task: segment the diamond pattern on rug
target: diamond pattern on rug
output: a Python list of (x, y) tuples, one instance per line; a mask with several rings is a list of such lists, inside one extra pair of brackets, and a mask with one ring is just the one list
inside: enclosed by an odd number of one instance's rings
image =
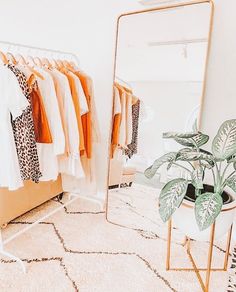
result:
[[(201, 291), (200, 287), (193, 272), (169, 272), (165, 270), (166, 242), (166, 227), (157, 216), (157, 211), (147, 202), (147, 196), (152, 197), (156, 203), (156, 199), (152, 189), (143, 186), (135, 185), (130, 189), (121, 189), (122, 193), (126, 192), (134, 194), (131, 201), (126, 195), (115, 197), (111, 203), (115, 216), (126, 225), (122, 227), (108, 223), (105, 219), (105, 214), (99, 210), (97, 206), (80, 199), (68, 207), (60, 211), (6, 246), (6, 250), (21, 258), (25, 263), (28, 271), (26, 275), (22, 273), (19, 266), (16, 262), (5, 257), (0, 258), (0, 292), (71, 292), (75, 291), (86, 292), (159, 292), (197, 292)], [(53, 199), (10, 223), (3, 233), (4, 239), (18, 230), (34, 222), (49, 211), (61, 204), (57, 199)], [(191, 266), (182, 245), (183, 237), (176, 229), (172, 249), (173, 265)], [(226, 291), (228, 273), (213, 273), (211, 291)], [(222, 264), (224, 253), (224, 245), (216, 242), (215, 255), (215, 264)], [(205, 257), (204, 245), (200, 247), (193, 242), (193, 249), (199, 261), (204, 261)], [(64, 196), (63, 201), (68, 200), (68, 196)]]

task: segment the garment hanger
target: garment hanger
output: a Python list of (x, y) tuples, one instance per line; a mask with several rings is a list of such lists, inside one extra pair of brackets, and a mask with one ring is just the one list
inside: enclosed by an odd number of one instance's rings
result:
[(5, 54), (1, 51), (0, 52), (0, 58), (3, 64), (8, 64), (8, 60)]
[(139, 100), (139, 98), (134, 95), (132, 97), (132, 105), (136, 104)]
[(52, 68), (52, 65), (47, 58), (44, 57), (44, 59), (43, 57), (41, 61), (43, 65), (44, 66), (48, 68)]
[(74, 70), (74, 69), (71, 65), (67, 60), (63, 60), (62, 62), (64, 67), (68, 68), (69, 69)]
[(8, 62), (10, 62), (15, 65), (17, 64), (17, 62), (13, 54), (9, 52), (7, 52), (6, 56), (8, 60)]
[(34, 73), (32, 73), (29, 78), (28, 80), (28, 84), (30, 88), (31, 90), (32, 88), (32, 87), (35, 83), (37, 81)]
[(34, 62), (34, 58), (31, 56), (27, 56), (26, 59), (26, 64), (31, 67), (35, 66), (37, 64)]
[(51, 62), (51, 64), (53, 68), (57, 68), (58, 70), (59, 67), (56, 60), (54, 59), (52, 59)]
[(73, 69), (73, 70), (78, 71), (80, 71), (78, 64), (77, 65), (74, 61), (70, 61), (68, 62)]
[(65, 67), (62, 61), (58, 59), (56, 61), (58, 65), (59, 69), (65, 68)]
[(25, 66), (26, 65), (26, 61), (24, 57), (20, 54), (18, 54), (15, 56), (16, 64), (20, 64)]
[(36, 76), (43, 80), (44, 80), (44, 77), (37, 71), (33, 68), (36, 64), (37, 65), (35, 61), (35, 60), (36, 59), (31, 56), (27, 56), (26, 60), (26, 64), (25, 64), (30, 71)]
[(44, 80), (43, 74), (42, 76), (38, 71), (37, 71), (33, 68), (29, 66), (28, 67), (34, 75), (40, 78), (40, 79)]
[(35, 65), (39, 67), (43, 67), (43, 64), (40, 58), (38, 57), (34, 57), (34, 61)]

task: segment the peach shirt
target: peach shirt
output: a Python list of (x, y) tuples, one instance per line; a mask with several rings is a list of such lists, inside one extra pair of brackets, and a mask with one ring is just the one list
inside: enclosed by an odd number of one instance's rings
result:
[(70, 85), (71, 93), (74, 105), (77, 121), (79, 131), (80, 139), (80, 143), (79, 150), (81, 151), (85, 150), (85, 146), (83, 129), (81, 113), (80, 101), (78, 93), (76, 86), (76, 80), (72, 73), (64, 68), (60, 69), (60, 70), (68, 79)]
[(70, 152), (69, 136), (68, 131), (68, 124), (67, 126), (65, 115), (63, 98), (62, 93), (61, 86), (60, 82), (53, 72), (51, 70), (45, 69), (50, 75), (53, 79), (54, 84), (59, 107), (62, 124), (63, 129), (65, 137), (65, 154), (68, 156)]

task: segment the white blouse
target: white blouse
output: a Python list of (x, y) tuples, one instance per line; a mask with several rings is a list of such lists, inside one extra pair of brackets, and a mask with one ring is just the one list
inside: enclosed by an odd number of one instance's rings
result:
[(59, 157), (59, 170), (61, 173), (70, 175), (79, 178), (84, 177), (84, 173), (81, 162), (79, 150), (79, 145), (80, 139), (77, 121), (73, 100), (71, 94), (70, 86), (67, 77), (56, 69), (50, 71), (54, 78), (56, 78), (58, 82), (60, 93), (63, 99), (65, 116), (67, 125), (69, 140), (69, 146), (70, 152), (69, 156), (63, 156)]
[(70, 72), (69, 73), (73, 78), (75, 82), (76, 90), (77, 94), (79, 98), (79, 102), (80, 106), (81, 116), (85, 114), (89, 111), (87, 100), (85, 96), (84, 91), (81, 84), (80, 80), (74, 73)]
[(21, 178), (19, 165), (13, 133), (11, 122), (11, 116), (13, 120), (14, 120), (21, 115), (24, 109), (26, 109), (29, 104), (21, 89), (17, 80), (15, 76), (8, 68), (1, 65), (0, 68), (0, 90), (1, 94), (0, 103), (0, 131), (1, 135), (0, 150), (0, 187), (7, 187), (11, 190), (15, 190), (23, 186), (23, 183)]
[(59, 172), (58, 159), (58, 155), (64, 154), (65, 150), (65, 139), (57, 98), (54, 83), (52, 78), (49, 73), (45, 72), (43, 69), (37, 68), (37, 70), (44, 78), (44, 80), (37, 76), (35, 76), (38, 83), (39, 89), (43, 99), (44, 105), (48, 120), (53, 142), (52, 144), (42, 144), (38, 143), (37, 146), (40, 165), (40, 169), (42, 173), (42, 177), (39, 179), (42, 181), (56, 180), (58, 176)]

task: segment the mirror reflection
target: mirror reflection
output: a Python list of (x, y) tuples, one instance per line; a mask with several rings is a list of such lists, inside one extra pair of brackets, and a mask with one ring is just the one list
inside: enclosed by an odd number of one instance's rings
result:
[(155, 232), (156, 225), (160, 221), (157, 209), (157, 202), (159, 191), (168, 180), (185, 175), (178, 167), (172, 167), (169, 171), (164, 167), (159, 170), (152, 180), (148, 180), (144, 175), (145, 169), (151, 165), (156, 158), (170, 151), (178, 151), (179, 145), (169, 139), (163, 140), (161, 135), (165, 132), (187, 132), (191, 131), (199, 126), (202, 111), (203, 93), (208, 46), (208, 40), (211, 9), (209, 3), (203, 3), (169, 9), (164, 9), (125, 16), (121, 17), (119, 22), (114, 89), (113, 122), (112, 126), (109, 180), (108, 211), (107, 217), (109, 221), (120, 225)]

